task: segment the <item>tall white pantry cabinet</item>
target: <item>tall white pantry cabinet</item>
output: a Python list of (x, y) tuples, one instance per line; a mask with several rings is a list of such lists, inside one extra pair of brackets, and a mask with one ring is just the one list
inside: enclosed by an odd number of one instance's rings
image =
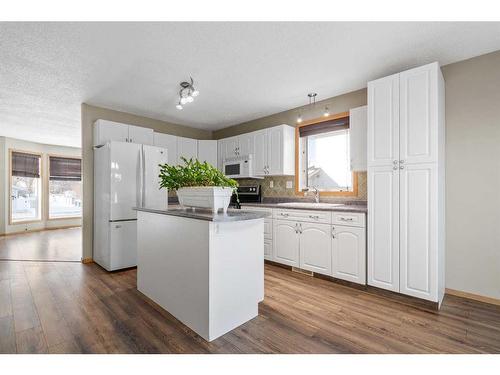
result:
[(368, 83), (368, 140), (367, 144), (368, 188), (368, 284), (373, 286), (440, 303), (444, 295), (445, 210), (445, 159), (445, 89), (444, 80), (437, 62), (373, 81)]

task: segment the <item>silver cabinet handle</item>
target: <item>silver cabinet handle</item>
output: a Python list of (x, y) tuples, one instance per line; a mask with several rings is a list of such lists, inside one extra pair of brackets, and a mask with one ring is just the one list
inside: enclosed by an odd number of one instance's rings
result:
[(403, 160), (400, 160), (399, 163), (402, 164), (406, 161)]
[(398, 164), (398, 162), (399, 161), (395, 160), (394, 159), (393, 164)]
[(393, 168), (393, 170), (397, 170), (399, 168), (395, 165)]
[(281, 216), (287, 217), (290, 215), (287, 213), (280, 213)]
[(301, 222), (299, 225), (299, 234), (303, 234), (301, 233), (303, 232)]
[(315, 220), (319, 219), (319, 216), (317, 215), (309, 215), (309, 218), (313, 219), (317, 219)]
[(115, 225), (115, 228), (120, 229), (118, 228), (122, 228), (122, 225)]
[(398, 168), (400, 169), (404, 169), (404, 166), (402, 165)]
[(339, 219), (342, 221), (353, 221), (353, 218), (349, 218), (341, 217)]
[(332, 226), (332, 228), (331, 232), (332, 238), (335, 238), (335, 232), (334, 234), (335, 227)]

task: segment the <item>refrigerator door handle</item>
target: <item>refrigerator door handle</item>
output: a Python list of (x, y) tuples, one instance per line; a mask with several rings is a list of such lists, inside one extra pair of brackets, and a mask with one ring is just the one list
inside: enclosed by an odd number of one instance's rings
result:
[(138, 179), (137, 200), (137, 204), (139, 207), (143, 207), (143, 199), (144, 193), (143, 195), (144, 183), (144, 155), (143, 153), (144, 151), (142, 147), (140, 148), (139, 157), (139, 164)]

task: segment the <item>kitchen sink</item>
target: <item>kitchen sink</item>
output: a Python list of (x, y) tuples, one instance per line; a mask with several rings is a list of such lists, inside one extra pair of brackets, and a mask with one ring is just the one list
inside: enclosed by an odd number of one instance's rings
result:
[(309, 202), (288, 202), (284, 203), (278, 203), (278, 206), (286, 207), (291, 208), (299, 208), (308, 209), (308, 208), (315, 209), (313, 208), (320, 209), (329, 209), (345, 205), (343, 204), (327, 203), (319, 202), (321, 203)]

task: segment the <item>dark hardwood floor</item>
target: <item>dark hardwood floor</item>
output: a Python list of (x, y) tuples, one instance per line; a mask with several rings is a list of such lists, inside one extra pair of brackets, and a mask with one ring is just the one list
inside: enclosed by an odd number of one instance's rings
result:
[(439, 312), (409, 306), (384, 297), (293, 272), (271, 265), (266, 265), (265, 276), (266, 292), (258, 317), (211, 343), (206, 342), (167, 313), (156, 306), (136, 290), (136, 269), (108, 273), (95, 264), (0, 261), (0, 352), (5, 353), (439, 353), (500, 353), (500, 307), (448, 296)]
[(15, 235), (0, 236), (0, 260), (19, 260), (60, 261), (80, 261), (82, 253), (81, 248), (82, 244), (81, 231), (79, 226), (74, 228), (51, 230), (36, 232), (31, 232)]

